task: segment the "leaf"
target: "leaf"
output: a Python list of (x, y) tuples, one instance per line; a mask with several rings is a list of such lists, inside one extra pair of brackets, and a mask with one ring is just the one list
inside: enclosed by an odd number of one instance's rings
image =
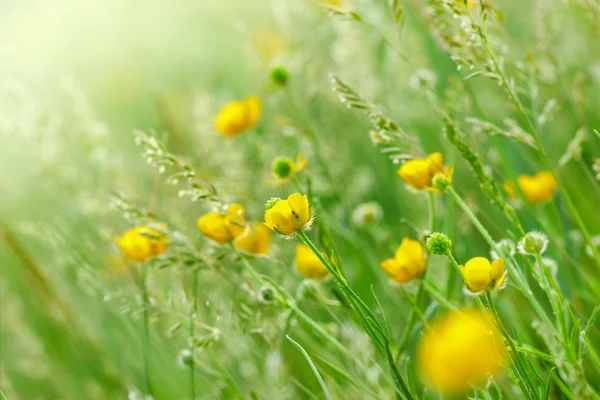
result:
[(289, 335), (286, 335), (286, 338), (300, 350), (309, 364), (319, 383), (322, 389), (325, 396), (328, 400), (331, 400), (331, 396), (321, 376), (313, 362), (308, 354), (302, 346), (291, 338)]

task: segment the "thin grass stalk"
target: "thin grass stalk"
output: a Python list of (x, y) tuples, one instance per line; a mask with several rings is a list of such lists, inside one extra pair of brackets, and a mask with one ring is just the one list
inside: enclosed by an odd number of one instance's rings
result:
[(142, 300), (142, 318), (143, 322), (142, 339), (142, 347), (145, 383), (145, 393), (148, 395), (152, 395), (152, 390), (150, 372), (149, 356), (150, 348), (149, 316), (148, 309), (149, 300), (148, 296), (147, 285), (148, 265), (144, 262), (141, 266), (141, 274), (140, 281)]
[[(404, 396), (407, 400), (412, 400), (413, 397), (396, 364), (393, 356), (389, 347), (389, 339), (385, 335), (373, 313), (350, 287), (344, 279), (338, 275), (337, 271), (321, 253), (314, 244), (302, 230), (297, 233), (300, 238), (313, 252), (327, 268), (336, 282), (338, 283), (353, 305), (353, 308), (359, 317), (366, 318), (361, 324), (369, 334), (374, 341), (381, 347), (380, 340), (383, 338), (383, 352), (390, 367), (392, 377), (400, 395)], [(382, 336), (380, 339), (375, 333), (372, 333), (374, 328)]]

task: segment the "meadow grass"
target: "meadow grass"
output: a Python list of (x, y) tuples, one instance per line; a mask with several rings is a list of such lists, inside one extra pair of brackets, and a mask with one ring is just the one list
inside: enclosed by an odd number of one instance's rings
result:
[[(126, 19), (115, 31), (126, 34), (131, 24), (130, 42), (111, 41), (108, 47), (128, 50), (107, 61), (105, 70), (72, 65), (74, 74), (53, 87), (9, 70), (0, 81), (1, 292), (0, 393), (7, 399), (399, 399), (466, 398), (489, 399), (600, 399), (600, 131), (600, 59), (600, 4), (595, 0), (536, 0), (532, 2), (477, 0), (415, 1), (411, 0), (273, 1), (185, 3), (175, 11), (165, 4)], [(435, 348), (436, 322), (446, 315), (470, 315), (468, 309), (483, 310), (503, 354), (493, 375), (451, 390), (438, 383), (426, 363), (447, 365), (422, 355)], [(232, 232), (265, 220), (265, 211), (293, 193), (305, 194), (311, 212), (292, 232), (274, 232), (264, 255), (243, 251)], [(485, 346), (468, 341), (475, 325), (438, 350), (453, 352), (456, 378), (470, 367), (485, 375)], [(243, 132), (224, 132), (215, 122), (227, 101), (257, 96), (262, 107), (254, 122), (247, 111), (228, 110), (230, 121), (247, 123)], [(166, 237), (166, 251), (146, 248), (152, 255), (137, 263), (118, 238), (134, 226), (153, 227), (135, 240), (154, 245)], [(229, 219), (226, 231), (199, 228), (198, 218), (212, 211), (224, 215), (233, 202), (243, 205), (246, 217)], [(478, 291), (476, 269), (495, 264), (470, 264), (474, 257), (502, 258), (504, 267)], [(413, 162), (440, 151), (444, 165), (427, 164), (426, 184), (418, 188), (421, 174)], [(168, 25), (145, 39), (152, 52), (133, 39), (148, 34), (141, 17)], [(314, 254), (303, 269), (294, 249), (303, 242)], [(109, 21), (127, 11), (115, 1), (103, 7)], [(405, 237), (420, 243), (420, 254), (406, 248), (393, 256)]]

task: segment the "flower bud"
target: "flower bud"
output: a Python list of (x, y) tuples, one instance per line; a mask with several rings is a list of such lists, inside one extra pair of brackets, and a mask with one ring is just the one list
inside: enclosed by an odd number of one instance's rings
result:
[(442, 172), (443, 173), (437, 173), (432, 179), (432, 187), (437, 191), (442, 193), (447, 191), (450, 186), (452, 183), (452, 176)]
[(444, 233), (434, 232), (427, 238), (426, 242), (426, 246), (429, 252), (436, 255), (445, 255), (451, 248), (452, 242)]
[(282, 87), (286, 85), (288, 83), (289, 79), (289, 73), (286, 68), (279, 66), (281, 67), (276, 67), (272, 69), (270, 73), (271, 81), (276, 85)]
[(189, 367), (193, 365), (194, 365), (194, 359), (192, 351), (189, 349), (182, 349), (178, 355), (177, 359), (179, 364), (184, 367)]
[(510, 239), (503, 239), (495, 244), (498, 251), (491, 250), (490, 254), (492, 259), (502, 258), (506, 258), (514, 256), (516, 251), (516, 247), (514, 242)]
[(275, 293), (273, 289), (269, 287), (262, 287), (259, 292), (258, 297), (261, 302), (266, 304), (271, 303), (275, 300)]
[(293, 171), (294, 165), (294, 161), (287, 157), (278, 157), (273, 161), (272, 166), (273, 173), (279, 178), (282, 179), (288, 178)]
[(533, 255), (538, 254), (543, 254), (547, 248), (548, 240), (547, 236), (540, 232), (533, 231), (528, 233), (520, 240), (518, 248), (520, 253), (525, 254)]

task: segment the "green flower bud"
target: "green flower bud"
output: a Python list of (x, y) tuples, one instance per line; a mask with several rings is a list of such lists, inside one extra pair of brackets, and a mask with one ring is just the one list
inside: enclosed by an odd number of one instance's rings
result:
[(184, 367), (189, 367), (193, 365), (194, 365), (194, 359), (192, 351), (189, 349), (183, 349), (178, 355), (177, 359), (179, 364)]
[(261, 302), (266, 303), (270, 303), (274, 301), (276, 297), (273, 289), (269, 287), (264, 287), (260, 289), (259, 296), (258, 296)]
[(282, 179), (285, 179), (289, 177), (293, 171), (294, 167), (294, 161), (287, 157), (278, 157), (273, 161), (272, 168), (273, 171), (276, 176)]
[(452, 176), (443, 172), (435, 175), (432, 179), (432, 187), (439, 192), (446, 192), (452, 183)]
[(452, 242), (444, 233), (434, 232), (427, 238), (426, 242), (426, 246), (429, 252), (436, 255), (445, 255), (451, 248)]
[(288, 83), (289, 79), (289, 74), (287, 70), (283, 67), (276, 67), (271, 70), (270, 76), (273, 83), (278, 86), (284, 86)]
[(540, 232), (533, 231), (528, 233), (520, 240), (518, 248), (520, 253), (525, 254), (534, 255), (538, 253), (543, 254), (547, 247), (548, 243), (548, 239), (546, 235)]

